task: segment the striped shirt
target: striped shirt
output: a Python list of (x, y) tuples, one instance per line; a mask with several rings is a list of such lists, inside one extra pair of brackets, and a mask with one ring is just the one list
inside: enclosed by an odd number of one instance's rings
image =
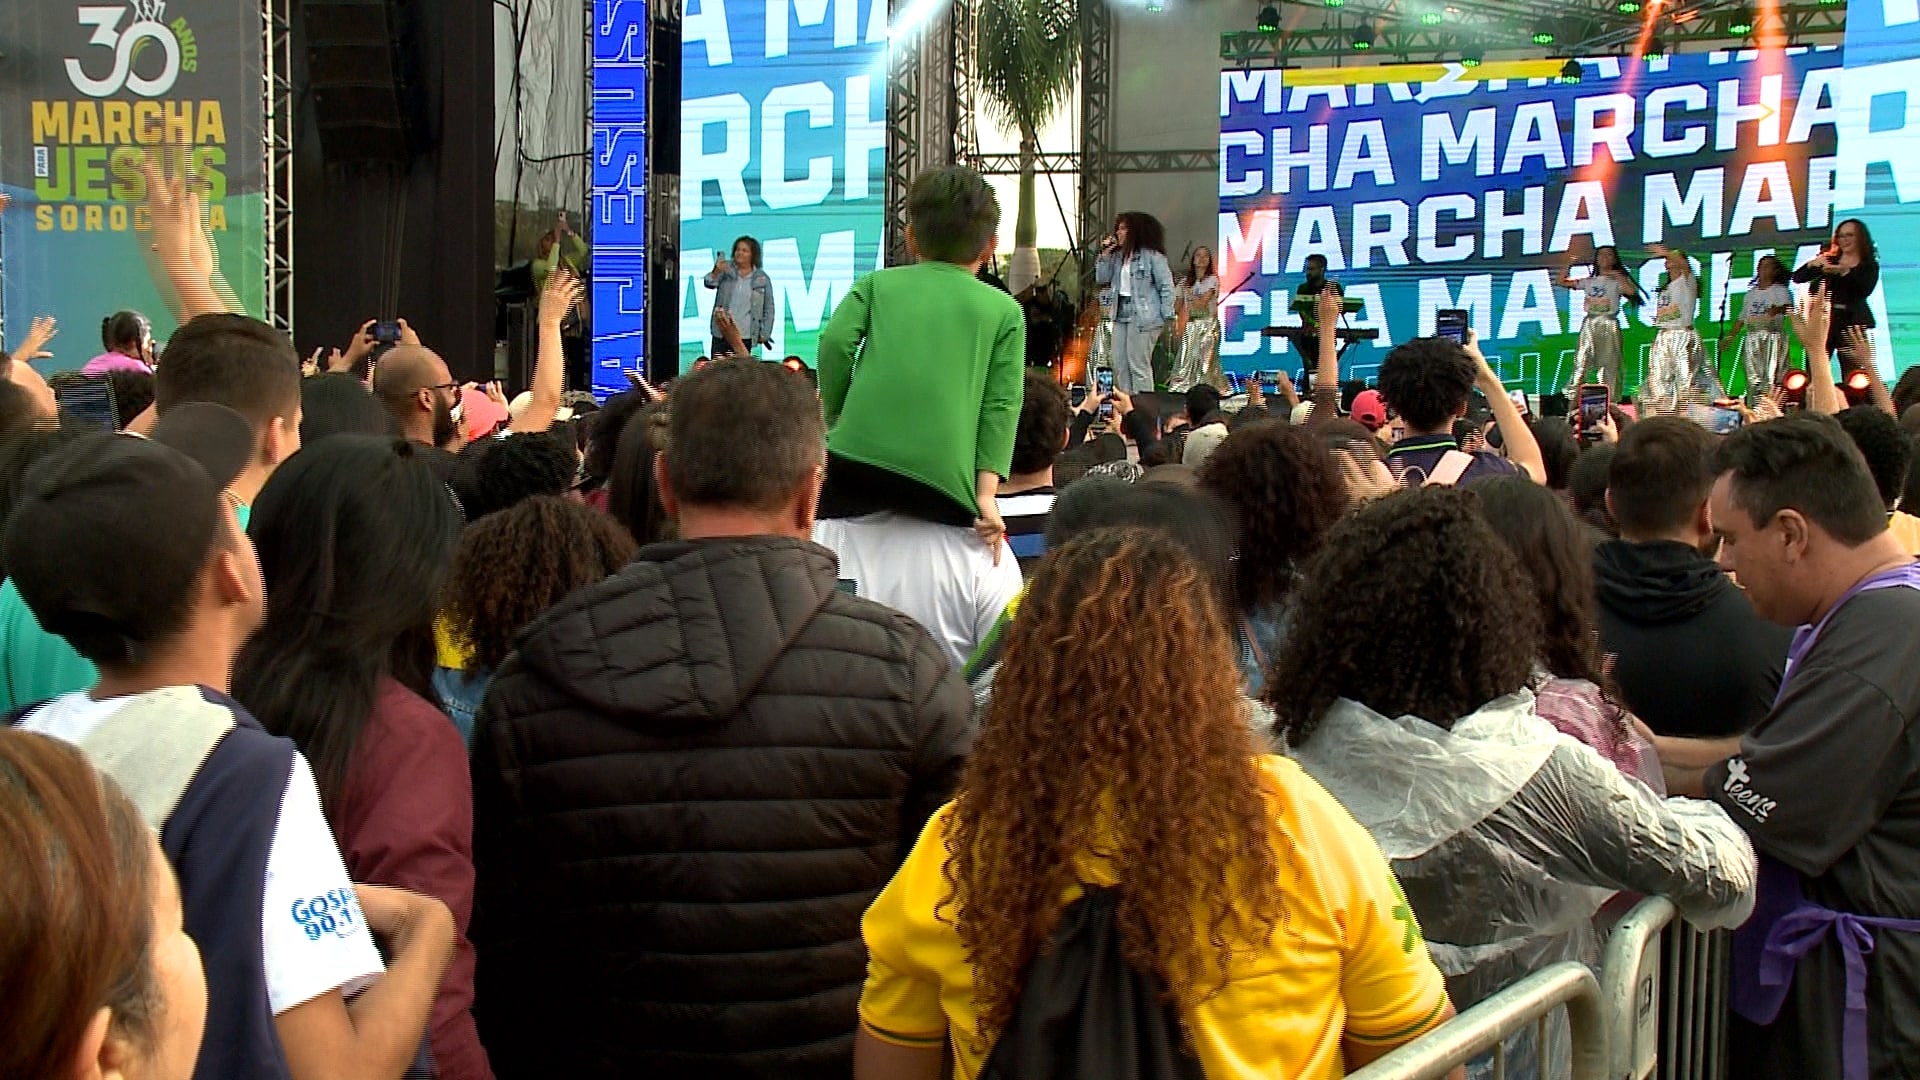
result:
[(1046, 550), (1044, 534), (1056, 496), (1053, 487), (1047, 487), (997, 497), (996, 504), (1005, 525), (1008, 541), (1024, 573), (1028, 573)]

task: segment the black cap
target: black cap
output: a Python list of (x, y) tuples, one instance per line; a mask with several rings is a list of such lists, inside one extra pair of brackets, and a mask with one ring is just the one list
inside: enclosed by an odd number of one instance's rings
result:
[(224, 493), (254, 455), (254, 434), (245, 419), (229, 408), (206, 402), (177, 405), (156, 422), (150, 439), (128, 434), (93, 434), (58, 449), (29, 470), (4, 538), (5, 564), (23, 599), (46, 631), (64, 637), (88, 659), (137, 663), (147, 646), (178, 628), (186, 603), (224, 524)]

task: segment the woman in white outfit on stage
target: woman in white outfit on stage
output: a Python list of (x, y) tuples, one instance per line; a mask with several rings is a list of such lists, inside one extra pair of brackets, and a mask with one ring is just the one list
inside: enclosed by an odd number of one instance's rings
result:
[(1788, 343), (1783, 321), (1793, 305), (1787, 270), (1781, 260), (1770, 255), (1759, 260), (1752, 286), (1744, 296), (1740, 318), (1743, 330), (1740, 355), (1747, 380), (1747, 396), (1750, 401), (1774, 387), (1787, 369)]
[(1576, 396), (1578, 387), (1590, 381), (1618, 387), (1622, 352), (1621, 337), (1618, 319), (1622, 301), (1639, 306), (1645, 296), (1622, 265), (1615, 247), (1603, 246), (1596, 249), (1594, 271), (1582, 278), (1571, 277), (1571, 270), (1561, 278), (1561, 286), (1581, 293), (1584, 312), (1576, 350), (1576, 366), (1566, 391), (1570, 398)]
[(1646, 376), (1639, 395), (1643, 409), (1661, 413), (1677, 412), (1687, 391), (1704, 382), (1710, 397), (1719, 397), (1720, 387), (1717, 373), (1703, 372), (1701, 341), (1693, 323), (1699, 298), (1699, 283), (1684, 252), (1656, 246), (1650, 250), (1664, 259), (1667, 279), (1656, 296), (1654, 321), (1657, 331), (1648, 356)]

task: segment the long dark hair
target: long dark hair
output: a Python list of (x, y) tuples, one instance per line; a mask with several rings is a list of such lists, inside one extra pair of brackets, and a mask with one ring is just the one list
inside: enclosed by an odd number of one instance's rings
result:
[[(1618, 253), (1617, 248), (1611, 245), (1603, 245), (1596, 248), (1594, 270), (1595, 274), (1606, 274), (1611, 275), (1626, 287), (1626, 300), (1636, 305), (1644, 301), (1645, 295), (1638, 283), (1626, 269)], [(1602, 269), (1601, 252), (1609, 253), (1612, 257), (1612, 265), (1610, 269)]]
[(1447, 487), (1424, 487), (1393, 494), (1374, 502), (1336, 527), (1304, 572), (1287, 641), (1266, 681), (1267, 695), (1291, 745), (1304, 746), (1336, 700), (1349, 698), (1386, 717), (1415, 716), (1449, 731), (1457, 720), (1528, 684), (1539, 649), (1540, 612), (1516, 560), (1480, 515), (1474, 493)]
[[(1789, 277), (1788, 272), (1783, 262), (1775, 256), (1770, 255), (1762, 257), (1757, 264), (1753, 282), (1756, 286), (1763, 287), (1787, 284)], [(1768, 270), (1771, 266), (1773, 273), (1769, 278)]]
[(1200, 245), (1195, 247), (1189, 257), (1185, 271), (1184, 280), (1190, 285), (1197, 285), (1202, 278), (1198, 271), (1197, 261), (1200, 253), (1204, 251), (1208, 256), (1207, 276), (1218, 277), (1219, 271), (1217, 258), (1211, 248), (1205, 245)]
[(1128, 234), (1127, 241), (1122, 247), (1128, 254), (1145, 250), (1164, 254), (1166, 247), (1164, 226), (1153, 216), (1144, 212), (1129, 211), (1119, 214), (1116, 220), (1116, 232), (1123, 223), (1127, 228)]
[(642, 546), (670, 537), (674, 529), (662, 505), (655, 479), (654, 462), (665, 441), (668, 417), (666, 406), (650, 403), (633, 412), (618, 437), (612, 468), (608, 480), (608, 513), (628, 529), (636, 543)]
[(1471, 484), (1468, 489), (1478, 496), (1483, 517), (1516, 558), (1529, 581), (1543, 619), (1539, 661), (1553, 676), (1604, 684), (1592, 563), (1592, 544), (1562, 500), (1547, 489), (1524, 478), (1498, 477)]
[(269, 731), (292, 738), (313, 766), (324, 806), (333, 812), (383, 677), (389, 677), (431, 702), (435, 655), (432, 624), (462, 519), (441, 483), (411, 445), (388, 437), (345, 434), (328, 438), (294, 456), (277, 470), (253, 505), (249, 526), (271, 600), (265, 623), (244, 648), (236, 664), (232, 693)]

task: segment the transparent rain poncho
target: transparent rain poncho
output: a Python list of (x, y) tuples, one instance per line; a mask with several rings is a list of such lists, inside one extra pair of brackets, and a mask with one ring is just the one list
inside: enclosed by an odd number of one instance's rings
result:
[(1669, 897), (1689, 922), (1703, 929), (1737, 926), (1753, 909), (1756, 857), (1744, 832), (1715, 804), (1687, 799), (1660, 799), (1596, 753), (1533, 715), (1533, 695), (1525, 690), (1487, 704), (1446, 731), (1415, 717), (1385, 718), (1352, 701), (1338, 701), (1305, 745), (1291, 750), (1299, 763), (1369, 829), (1391, 861), (1458, 1008), (1463, 1010), (1519, 978), (1554, 962), (1571, 959), (1597, 964), (1601, 939), (1593, 917), (1617, 891)]

